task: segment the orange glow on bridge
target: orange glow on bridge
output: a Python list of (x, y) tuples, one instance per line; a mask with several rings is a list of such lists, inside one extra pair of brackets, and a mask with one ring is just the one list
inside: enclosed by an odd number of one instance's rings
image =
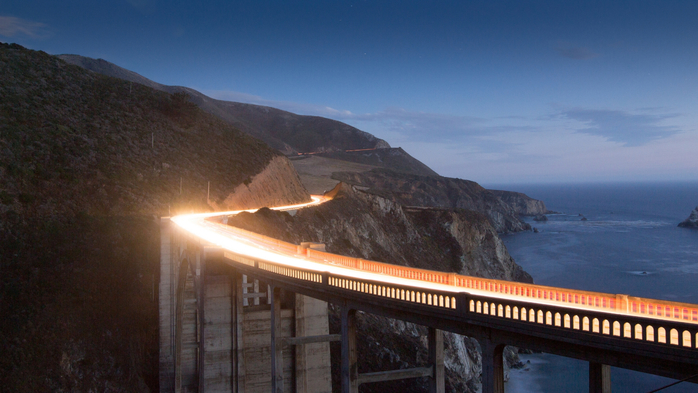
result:
[[(408, 286), (417, 288), (457, 293), (464, 292), (496, 299), (504, 299), (583, 310), (590, 310), (607, 313), (637, 316), (657, 320), (668, 320), (686, 323), (698, 324), (698, 305), (612, 294), (575, 290), (467, 276), (456, 274), (412, 268), (334, 254), (307, 248), (208, 220), (212, 217), (238, 214), (243, 211), (223, 212), (182, 215), (171, 218), (177, 225), (198, 238), (236, 254), (263, 261), (320, 272), (327, 272), (348, 278)], [(295, 210), (321, 204), (330, 199), (323, 196), (313, 196), (309, 203), (271, 208), (275, 210)], [(244, 210), (252, 213), (258, 209)]]

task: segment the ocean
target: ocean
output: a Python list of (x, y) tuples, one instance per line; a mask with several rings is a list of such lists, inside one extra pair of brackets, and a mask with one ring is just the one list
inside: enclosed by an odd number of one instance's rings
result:
[[(539, 233), (528, 232), (502, 236), (510, 254), (533, 278), (537, 284), (646, 297), (698, 304), (698, 230), (678, 228), (677, 224), (685, 219), (698, 204), (698, 183), (642, 183), (636, 184), (490, 185), (486, 188), (518, 191), (545, 202), (548, 209), (560, 213), (548, 215), (548, 222), (525, 220), (538, 229)], [(588, 392), (588, 363), (547, 354), (521, 355), (527, 367), (512, 371), (505, 390), (509, 393), (558, 392)], [(611, 368), (612, 389), (614, 393), (647, 392), (671, 384), (674, 380), (621, 369)], [(682, 383), (661, 391), (666, 393), (687, 392), (698, 392), (698, 384)]]

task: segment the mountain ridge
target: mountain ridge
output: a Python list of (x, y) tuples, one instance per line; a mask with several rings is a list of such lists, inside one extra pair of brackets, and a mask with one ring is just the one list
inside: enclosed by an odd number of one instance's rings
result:
[(190, 95), (192, 101), (206, 111), (219, 117), (247, 133), (263, 141), (272, 147), (288, 155), (311, 152), (379, 148), (391, 147), (387, 142), (372, 135), (342, 122), (317, 116), (298, 115), (272, 107), (214, 99), (189, 87), (163, 85), (103, 59), (94, 59), (80, 55), (64, 54), (56, 56), (69, 63), (80, 66), (91, 71), (146, 85), (155, 89), (170, 93), (185, 92)]

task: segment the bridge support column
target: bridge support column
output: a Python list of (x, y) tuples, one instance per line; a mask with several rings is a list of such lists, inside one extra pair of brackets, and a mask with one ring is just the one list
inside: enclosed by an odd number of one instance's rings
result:
[(445, 391), (444, 357), (443, 350), (443, 331), (430, 327), (428, 328), (428, 358), (429, 364), (431, 364), (433, 368), (433, 373), (429, 383), (429, 393), (444, 393)]
[(204, 250), (201, 250), (196, 253), (196, 273), (198, 281), (198, 285), (197, 304), (199, 333), (198, 372), (199, 392), (205, 392), (205, 365), (206, 361), (205, 326), (205, 308), (206, 304), (205, 300), (206, 294), (206, 256)]
[(341, 381), (342, 393), (358, 393), (358, 373), (356, 347), (356, 310), (350, 309), (345, 304), (341, 310)]
[(504, 377), (503, 354), (504, 344), (498, 344), (493, 342), (488, 338), (478, 339), (482, 353), (482, 393), (504, 393)]
[(589, 393), (611, 393), (611, 378), (610, 367), (611, 366), (593, 362), (589, 362)]
[(273, 287), (270, 292), (271, 296), (271, 373), (272, 393), (283, 393), (284, 389), (283, 370), (283, 356), (282, 349), (281, 326), (281, 288)]

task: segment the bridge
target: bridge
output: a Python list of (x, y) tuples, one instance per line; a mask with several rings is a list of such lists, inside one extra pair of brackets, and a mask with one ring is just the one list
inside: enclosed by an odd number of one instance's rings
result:
[[(589, 392), (610, 392), (610, 365), (691, 382), (698, 382), (698, 305), (481, 278), (406, 267), (327, 253), (322, 245), (311, 243), (291, 244), (217, 222), (214, 218), (237, 212), (184, 215), (161, 220), (160, 334), (160, 391), (231, 391), (235, 392), (270, 391), (276, 393), (298, 391), (329, 391), (329, 341), (341, 341), (341, 392), (358, 392), (359, 384), (427, 376), (431, 392), (444, 392), (443, 330), (476, 338), (482, 350), (482, 393), (504, 393), (503, 348), (508, 345), (589, 361)], [(356, 346), (356, 311), (372, 313), (429, 327), (427, 367), (358, 374)], [(341, 307), (341, 334), (329, 334), (327, 325), (327, 302)], [(261, 368), (254, 362), (264, 358), (265, 376), (250, 375)], [(324, 202), (322, 197), (315, 197), (310, 205)], [(278, 209), (291, 210), (303, 207), (298, 205)], [(267, 326), (260, 330), (260, 321)]]

